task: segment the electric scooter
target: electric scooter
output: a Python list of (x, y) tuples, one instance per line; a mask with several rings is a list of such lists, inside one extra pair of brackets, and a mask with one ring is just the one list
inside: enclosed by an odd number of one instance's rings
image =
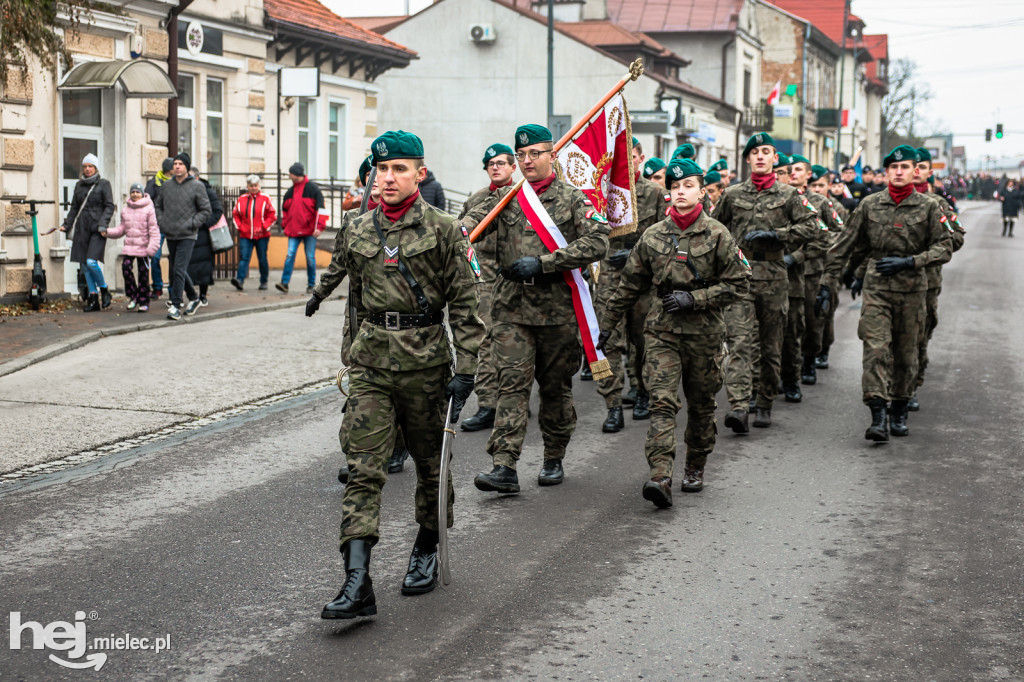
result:
[(55, 204), (53, 200), (32, 200), (21, 199), (11, 201), (12, 204), (28, 204), (29, 208), (27, 214), (31, 216), (33, 237), (34, 257), (31, 286), (28, 297), (28, 301), (34, 311), (39, 309), (46, 297), (46, 273), (42, 266), (42, 261), (39, 246), (39, 236), (37, 224), (38, 211), (36, 207), (37, 204)]

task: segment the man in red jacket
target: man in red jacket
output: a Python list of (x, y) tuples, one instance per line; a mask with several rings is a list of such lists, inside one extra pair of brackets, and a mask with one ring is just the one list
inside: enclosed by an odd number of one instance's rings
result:
[(287, 293), (299, 244), (303, 244), (306, 261), (307, 283), (306, 293), (311, 294), (315, 285), (316, 271), (315, 254), (317, 234), (320, 230), (317, 223), (319, 210), (324, 208), (324, 199), (318, 186), (306, 177), (303, 165), (297, 162), (289, 168), (289, 176), (293, 184), (286, 194), (282, 204), (282, 224), (285, 234), (288, 238), (288, 250), (281, 281), (275, 285), (279, 291)]
[(270, 197), (260, 191), (260, 176), (253, 174), (246, 178), (247, 192), (238, 199), (233, 210), (233, 218), (239, 237), (240, 258), (236, 277), (231, 280), (231, 284), (239, 291), (243, 290), (244, 281), (248, 275), (252, 252), (256, 250), (259, 266), (260, 281), (259, 290), (267, 289), (269, 270), (267, 251), (271, 226), (276, 222), (276, 214)]

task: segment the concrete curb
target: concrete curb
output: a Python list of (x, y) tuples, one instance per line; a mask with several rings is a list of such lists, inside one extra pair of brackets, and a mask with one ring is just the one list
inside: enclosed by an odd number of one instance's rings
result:
[(33, 352), (0, 364), (0, 378), (71, 350), (77, 349), (102, 338), (186, 323), (191, 324), (243, 315), (280, 310), (305, 305), (306, 299), (284, 301), (277, 303), (212, 312), (196, 317), (182, 317), (182, 321), (175, 321), (164, 318), (81, 334), (64, 341), (50, 345)]

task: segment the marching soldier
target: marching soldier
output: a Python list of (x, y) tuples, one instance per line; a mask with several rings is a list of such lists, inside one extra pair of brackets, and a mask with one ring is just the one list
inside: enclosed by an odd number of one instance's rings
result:
[[(551, 131), (539, 125), (520, 125), (515, 134), (515, 156), (525, 177), (568, 244), (550, 253), (514, 199), (483, 232), (496, 231), (499, 274), (493, 292), (491, 342), (498, 375), (497, 413), (486, 451), (493, 457), (493, 470), (476, 476), (475, 485), (479, 490), (518, 494), (520, 487), (516, 469), (527, 428), (527, 409), (531, 386), (536, 377), (541, 404), (539, 419), (544, 445), (543, 465), (537, 483), (546, 487), (564, 482), (563, 459), (577, 419), (572, 394), (572, 377), (581, 365), (582, 352), (570, 289), (562, 273), (603, 259), (607, 251), (610, 228), (581, 191), (557, 179), (553, 168)], [(466, 220), (481, 221), (481, 208), (468, 213)], [(499, 196), (511, 190), (500, 189)]]
[[(470, 210), (483, 206), (489, 211), (497, 202), (497, 193), (500, 188), (511, 185), (516, 166), (513, 150), (506, 145), (496, 143), (489, 146), (484, 154), (483, 164), (490, 180), (489, 186), (473, 193), (464, 204), (458, 219), (463, 220)], [(489, 332), (480, 345), (479, 362), (475, 389), (478, 399), (478, 412), (462, 422), (461, 429), (468, 432), (493, 428), (497, 401), (497, 375), (491, 348), (491, 340)], [(479, 314), (488, 330), (491, 326), (490, 308), (494, 284), (497, 278), (497, 235), (492, 231), (473, 245), (481, 271), (477, 287), (479, 303)]]
[(914, 391), (918, 367), (919, 337), (924, 332), (928, 283), (925, 269), (929, 264), (947, 262), (952, 254), (951, 228), (937, 203), (914, 191), (913, 184), (917, 150), (907, 145), (900, 145), (892, 150), (884, 159), (888, 183), (888, 191), (875, 193), (864, 199), (853, 214), (835, 245), (828, 252), (817, 299), (819, 311), (828, 306), (845, 264), (854, 272), (866, 259), (868, 268), (862, 284), (863, 300), (858, 335), (863, 343), (862, 391), (864, 401), (871, 411), (872, 421), (865, 434), (866, 439), (878, 442), (888, 441), (890, 433), (895, 436), (908, 436), (907, 405)]
[[(829, 369), (829, 354), (830, 348), (834, 341), (834, 319), (838, 298), (837, 292), (833, 292), (832, 304), (827, 309), (819, 318), (812, 306), (812, 312), (822, 324), (822, 331), (817, 353), (814, 362), (815, 369)], [(837, 222), (844, 225), (849, 217), (849, 212), (834, 193), (830, 191), (832, 186), (831, 173), (826, 167), (819, 165), (813, 165), (814, 177), (810, 185), (812, 191), (826, 197), (831, 203), (837, 214)], [(812, 297), (817, 298), (817, 286), (821, 273), (819, 272), (812, 281), (807, 282), (808, 287), (816, 287)], [(838, 233), (830, 236), (833, 245), (838, 237)], [(824, 258), (822, 264), (822, 272), (824, 267)]]
[(659, 188), (664, 185), (665, 171), (666, 165), (664, 161), (657, 157), (652, 157), (646, 161), (643, 167), (643, 177), (658, 186)]
[[(640, 298), (622, 320), (620, 325), (614, 328), (604, 350), (612, 375), (598, 381), (598, 391), (605, 400), (608, 413), (601, 430), (606, 433), (619, 432), (624, 426), (622, 392), (625, 382), (622, 358), (629, 345), (629, 363), (632, 367), (631, 377), (636, 379), (637, 391), (633, 412), (633, 420), (645, 420), (649, 418), (649, 396), (643, 385), (642, 367), (644, 347), (644, 321), (651, 304), (650, 296)], [(610, 238), (608, 256), (600, 264), (595, 307), (599, 316), (619, 284), (620, 275), (631, 250), (647, 227), (659, 221), (663, 216), (664, 194), (662, 188), (640, 177), (640, 170), (644, 160), (642, 145), (633, 137), (632, 160), (635, 177), (634, 183), (637, 209), (637, 230), (632, 233)]]
[(728, 228), (744, 253), (751, 256), (752, 278), (750, 290), (725, 309), (729, 354), (725, 382), (731, 410), (724, 423), (736, 433), (748, 433), (748, 410), (752, 391), (755, 356), (759, 353), (760, 362), (759, 380), (756, 387), (755, 427), (763, 428), (771, 426), (771, 411), (779, 380), (782, 342), (788, 308), (788, 280), (784, 259), (786, 247), (795, 248), (817, 236), (819, 230), (817, 213), (807, 200), (790, 187), (778, 182), (772, 166), (778, 158), (774, 141), (768, 133), (757, 133), (748, 140), (743, 154), (752, 171), (750, 179), (726, 189), (712, 216)]
[(721, 364), (724, 356), (725, 324), (722, 307), (748, 291), (751, 269), (726, 228), (702, 211), (704, 171), (692, 160), (678, 158), (669, 163), (665, 177), (673, 200), (667, 218), (648, 228), (630, 254), (619, 284), (602, 318), (599, 348), (607, 342), (628, 311), (653, 288), (657, 292), (647, 321), (644, 374), (652, 400), (652, 415), (645, 446), (652, 479), (643, 485), (643, 497), (662, 509), (672, 506), (672, 480), (676, 446), (676, 416), (680, 408), (678, 393), (681, 384), (687, 407), (687, 423), (684, 438), (687, 451), (681, 490), (686, 493), (702, 491), (705, 463), (715, 444), (715, 396), (722, 384)]
[[(417, 470), (416, 519), (420, 526), (402, 588), (403, 594), (420, 594), (434, 589), (437, 569), (439, 470), (447, 398), (453, 398), (453, 422), (472, 391), (483, 325), (476, 313), (476, 284), (467, 242), (456, 220), (426, 204), (419, 195), (418, 184), (426, 177), (422, 141), (411, 133), (390, 130), (376, 139), (371, 147), (383, 204), (349, 223), (342, 248), (359, 327), (351, 345), (350, 394), (342, 428), (343, 449), (347, 454), (350, 473), (343, 499), (339, 546), (345, 558), (346, 581), (337, 597), (322, 609), (322, 618), (350, 618), (375, 614), (377, 610), (369, 570), (371, 548), (377, 543), (381, 490), (386, 481), (386, 462), (396, 437), (397, 425), (403, 429)], [(454, 350), (454, 377), (452, 373), (453, 354), (443, 320), (446, 306)], [(446, 480), (449, 495), (448, 524), (452, 525), (452, 483)]]
[(705, 183), (706, 198), (710, 207), (709, 216), (717, 204), (725, 188), (725, 184), (719, 171), (707, 171), (704, 179)]

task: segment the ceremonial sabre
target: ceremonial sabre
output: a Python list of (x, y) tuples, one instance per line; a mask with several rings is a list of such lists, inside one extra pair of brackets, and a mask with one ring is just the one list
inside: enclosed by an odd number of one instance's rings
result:
[(438, 561), (441, 580), (444, 585), (448, 585), (451, 580), (447, 538), (448, 516), (447, 510), (448, 504), (448, 483), (452, 446), (456, 433), (453, 428), (452, 419), (453, 404), (454, 398), (450, 398), (448, 402), (441, 453), (439, 481), (438, 516)]

